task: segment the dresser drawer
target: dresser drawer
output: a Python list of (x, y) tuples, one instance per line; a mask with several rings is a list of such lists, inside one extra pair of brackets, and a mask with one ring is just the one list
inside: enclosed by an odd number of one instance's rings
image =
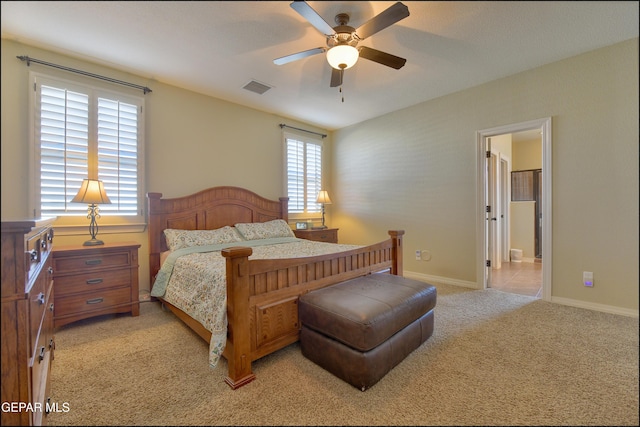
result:
[(131, 283), (131, 273), (129, 269), (121, 269), (117, 270), (112, 270), (98, 271), (70, 276), (56, 276), (56, 294), (58, 297), (71, 294), (93, 292), (108, 288), (125, 287), (129, 287)]
[(57, 273), (62, 272), (66, 273), (79, 271), (84, 272), (88, 272), (106, 268), (127, 266), (131, 265), (131, 261), (130, 252), (126, 252), (83, 254), (78, 256), (60, 257), (54, 257), (54, 269)]
[(35, 280), (31, 289), (28, 295), (29, 313), (29, 329), (31, 349), (34, 353), (36, 352), (35, 348), (37, 344), (38, 336), (41, 326), (47, 302), (46, 296), (47, 284), (46, 275), (42, 274)]
[(49, 257), (52, 247), (53, 233), (52, 229), (45, 229), (29, 237), (26, 241), (26, 251), (25, 256), (28, 261), (28, 279), (33, 280), (43, 267), (43, 265)]
[(131, 288), (124, 288), (107, 290), (100, 292), (95, 292), (88, 294), (81, 294), (69, 296), (61, 296), (57, 292), (55, 302), (54, 315), (56, 318), (68, 315), (93, 311), (118, 305), (126, 304), (131, 302)]
[(37, 280), (29, 294), (30, 313), (29, 326), (30, 342), (32, 353), (29, 358), (36, 360), (39, 353), (41, 352), (41, 347), (48, 351), (49, 345), (49, 339), (53, 337), (51, 331), (52, 324), (46, 323), (52, 319), (53, 313), (53, 285), (50, 279), (50, 274), (45, 275), (41, 275)]

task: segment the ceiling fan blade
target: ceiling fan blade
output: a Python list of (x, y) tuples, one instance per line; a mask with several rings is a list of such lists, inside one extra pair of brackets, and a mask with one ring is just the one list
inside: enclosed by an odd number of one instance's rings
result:
[(403, 67), (406, 63), (406, 59), (393, 55), (374, 49), (363, 46), (359, 48), (359, 56), (366, 59), (370, 60), (395, 69), (399, 69)]
[(362, 25), (355, 31), (360, 39), (364, 39), (409, 16), (409, 11), (407, 6), (400, 2), (398, 2), (374, 17)]
[(319, 31), (326, 36), (335, 34), (334, 30), (310, 5), (304, 1), (294, 1), (289, 5), (310, 23)]
[(274, 64), (278, 65), (282, 65), (291, 62), (311, 56), (317, 54), (325, 52), (327, 48), (321, 47), (316, 48), (300, 52), (277, 58), (273, 60)]
[(332, 68), (331, 80), (330, 87), (337, 87), (342, 85), (344, 69), (338, 69)]

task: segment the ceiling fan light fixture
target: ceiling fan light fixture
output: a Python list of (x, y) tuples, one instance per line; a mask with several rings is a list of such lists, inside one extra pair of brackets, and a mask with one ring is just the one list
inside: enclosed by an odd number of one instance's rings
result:
[(357, 61), (359, 56), (359, 52), (354, 46), (348, 45), (338, 45), (331, 48), (327, 51), (327, 60), (330, 65), (334, 68), (339, 70), (342, 69), (347, 69), (353, 66)]

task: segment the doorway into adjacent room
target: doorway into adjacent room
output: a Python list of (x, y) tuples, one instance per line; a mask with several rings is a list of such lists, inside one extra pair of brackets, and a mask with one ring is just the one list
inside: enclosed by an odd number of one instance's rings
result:
[(478, 226), (478, 278), (482, 288), (494, 288), (550, 300), (551, 290), (551, 118), (484, 130), (478, 132)]

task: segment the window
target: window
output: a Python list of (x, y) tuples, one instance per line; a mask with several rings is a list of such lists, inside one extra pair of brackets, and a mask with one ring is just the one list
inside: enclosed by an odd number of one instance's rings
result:
[(143, 110), (144, 98), (32, 73), (31, 77), (35, 94), (33, 105), (34, 148), (32, 152), (32, 197), (33, 209), (35, 216), (71, 216), (86, 215), (87, 206), (71, 202), (85, 177), (102, 180), (111, 204), (99, 205), (100, 214), (104, 216), (110, 215), (142, 217), (143, 197)]
[(319, 214), (322, 206), (316, 202), (317, 196), (322, 187), (322, 142), (316, 139), (293, 134), (285, 133), (286, 157), (286, 184), (289, 201), (288, 205), (289, 213), (299, 217), (308, 214)]

